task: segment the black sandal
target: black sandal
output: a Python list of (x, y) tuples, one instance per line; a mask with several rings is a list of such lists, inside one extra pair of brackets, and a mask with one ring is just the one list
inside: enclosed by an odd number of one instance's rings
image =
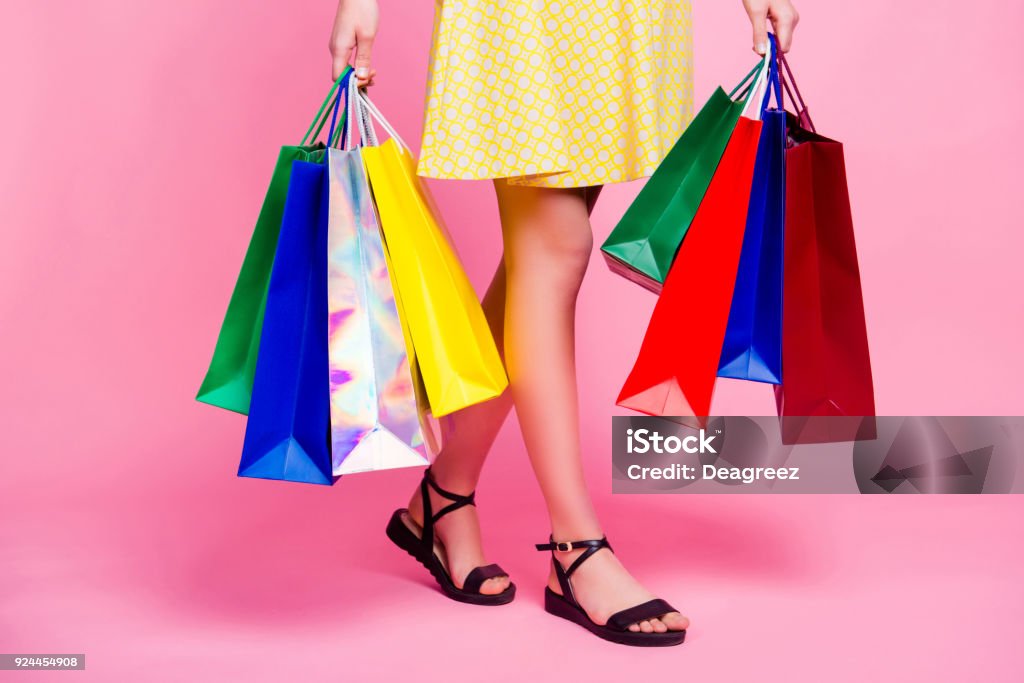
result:
[[(386, 530), (387, 536), (400, 548), (404, 550), (427, 568), (437, 581), (445, 595), (457, 601), (478, 605), (502, 605), (511, 602), (515, 594), (515, 585), (511, 583), (503, 592), (494, 595), (480, 594), (479, 590), (485, 580), (508, 575), (498, 564), (492, 564), (475, 568), (467, 575), (462, 588), (456, 587), (448, 571), (434, 549), (434, 524), (445, 515), (466, 505), (475, 505), (475, 491), (465, 496), (446, 491), (438, 486), (431, 476), (429, 467), (424, 473), (420, 488), (423, 505), (424, 523), (421, 536), (417, 536), (405, 521), (409, 510), (404, 508), (394, 511)], [(453, 502), (433, 515), (428, 485), (441, 496)]]
[[(578, 624), (599, 637), (617, 643), (634, 646), (670, 646), (682, 644), (685, 639), (685, 630), (646, 633), (629, 631), (628, 627), (635, 623), (678, 611), (664, 600), (654, 599), (611, 615), (604, 626), (594, 623), (575, 599), (570, 580), (573, 573), (589, 558), (604, 547), (613, 552), (607, 539), (564, 542), (554, 542), (553, 537), (549, 543), (536, 545), (537, 551), (550, 550), (552, 554), (552, 561), (562, 594), (555, 593), (549, 586), (545, 590), (545, 608), (547, 612)], [(588, 548), (565, 570), (554, 554), (569, 551)]]

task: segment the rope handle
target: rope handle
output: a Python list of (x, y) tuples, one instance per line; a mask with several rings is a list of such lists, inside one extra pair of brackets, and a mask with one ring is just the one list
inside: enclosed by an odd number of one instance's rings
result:
[[(335, 104), (333, 111), (337, 112), (337, 105), (343, 88), (353, 71), (351, 66), (347, 66), (340, 76), (334, 83), (319, 108), (313, 120), (302, 139), (299, 146), (303, 146), (310, 142), (315, 141), (320, 134), (328, 119), (332, 117), (332, 109), (327, 107), (334, 98)], [(329, 143), (334, 134), (333, 132), (329, 137)]]
[(785, 70), (785, 74), (780, 74), (780, 79), (785, 92), (789, 99), (793, 104), (796, 114), (801, 126), (811, 131), (816, 133), (816, 129), (811, 119), (805, 102), (794, 79), (792, 71), (785, 57), (780, 52), (779, 57), (779, 61)]

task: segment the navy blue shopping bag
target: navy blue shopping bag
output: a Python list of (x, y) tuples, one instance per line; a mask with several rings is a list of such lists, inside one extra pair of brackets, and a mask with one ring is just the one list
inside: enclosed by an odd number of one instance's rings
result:
[[(777, 61), (772, 59), (769, 80), (771, 84), (762, 104), (762, 126), (757, 153), (742, 250), (719, 367), (718, 376), (780, 384), (782, 359), (783, 235), (784, 230), (786, 121), (782, 100)], [(777, 108), (768, 109), (768, 102), (774, 90)], [(776, 48), (775, 37), (770, 36), (773, 52)]]

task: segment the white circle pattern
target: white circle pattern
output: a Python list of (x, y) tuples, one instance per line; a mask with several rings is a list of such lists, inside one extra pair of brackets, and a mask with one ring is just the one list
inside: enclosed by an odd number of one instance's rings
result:
[(690, 0), (436, 0), (423, 136), (417, 172), (424, 177), (464, 179), (509, 178), (511, 183), (553, 187), (576, 187), (626, 181), (651, 175), (693, 116)]

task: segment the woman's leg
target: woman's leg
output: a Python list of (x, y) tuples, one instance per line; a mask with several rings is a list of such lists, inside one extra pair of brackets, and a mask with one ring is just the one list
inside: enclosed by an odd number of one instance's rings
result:
[[(501, 180), (495, 182), (503, 231), (506, 290), (504, 350), (512, 394), (527, 451), (547, 505), (555, 541), (568, 541), (602, 537), (602, 529), (586, 487), (580, 449), (575, 356), (575, 315), (577, 295), (590, 258), (593, 241), (588, 213), (587, 193), (577, 189), (562, 190), (511, 185)], [(611, 614), (654, 598), (623, 567), (613, 553), (600, 551), (579, 568), (573, 578), (575, 596), (594, 621), (603, 624)], [(635, 630), (652, 631), (686, 628), (687, 620), (675, 613), (631, 627)], [(566, 567), (580, 552), (558, 554)], [(552, 574), (551, 589), (559, 590)]]
[[(467, 408), (443, 419), (444, 446), (431, 468), (434, 478), (443, 489), (465, 494), (475, 489), (485, 460), (512, 407), (512, 394), (507, 390), (501, 397)], [(447, 563), (456, 585), (461, 586), (465, 577), (473, 568), (486, 564), (476, 510), (467, 506), (444, 517), (437, 525), (437, 535), (446, 548)], [(500, 354), (504, 357), (504, 326), (506, 295), (506, 273), (503, 259), (498, 266), (482, 302), (484, 313)], [(508, 577), (487, 580), (481, 588), (481, 592), (493, 594), (502, 592), (509, 583)], [(418, 524), (422, 524), (422, 504), (418, 487), (409, 503), (410, 515)], [(587, 213), (591, 211), (601, 188), (595, 186), (587, 191)], [(431, 490), (432, 502), (435, 510), (448, 503)]]
[[(494, 441), (512, 408), (511, 393), (507, 389), (500, 397), (468, 407), (442, 419), (443, 447), (431, 467), (431, 472), (438, 485), (447, 490), (465, 495), (475, 489), (484, 463)], [(447, 568), (456, 585), (461, 587), (467, 574), (476, 567), (486, 565), (477, 513), (475, 506), (465, 506), (445, 516), (436, 524), (436, 536), (444, 547)], [(506, 281), (504, 263), (500, 262), (482, 302), (484, 312), (499, 352), (503, 356), (505, 293)], [(479, 592), (486, 594), (498, 594), (505, 590), (511, 580), (507, 577), (498, 577), (484, 581)], [(423, 510), (420, 490), (417, 485), (409, 504), (410, 517), (422, 526)], [(450, 503), (430, 489), (432, 506), (435, 511)]]

